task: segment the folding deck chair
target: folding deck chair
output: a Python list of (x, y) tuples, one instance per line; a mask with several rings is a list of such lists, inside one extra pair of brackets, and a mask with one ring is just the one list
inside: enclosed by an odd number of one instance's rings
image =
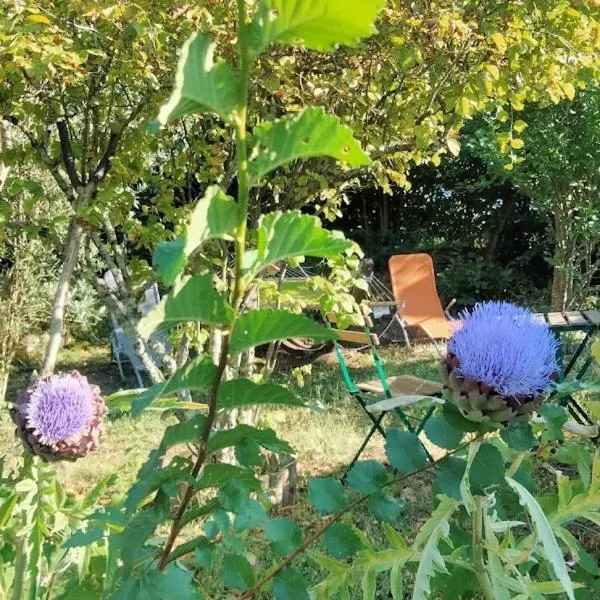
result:
[[(381, 424), (387, 414), (392, 413), (398, 417), (406, 429), (418, 435), (439, 404), (442, 404), (442, 384), (408, 375), (387, 377), (383, 364), (376, 349), (379, 344), (379, 338), (365, 327), (364, 331), (344, 330), (336, 329), (332, 326), (330, 317), (327, 324), (335, 335), (334, 348), (340, 367), (344, 382), (349, 393), (359, 404), (372, 422), (372, 427), (343, 475), (342, 480), (357, 461), (374, 434), (378, 431), (385, 439), (385, 432)], [(377, 374), (377, 379), (365, 382), (356, 383), (345, 360), (340, 342), (347, 342), (364, 346), (369, 348)], [(426, 404), (425, 414), (420, 418), (407, 414), (405, 408)]]
[(443, 310), (437, 291), (433, 263), (430, 255), (422, 253), (415, 254), (395, 255), (390, 258), (388, 263), (394, 298), (398, 302), (403, 302), (402, 317), (405, 327), (412, 328), (418, 328), (433, 340), (440, 339), (448, 339), (452, 333), (452, 320), (448, 311), (455, 302), (455, 299)]

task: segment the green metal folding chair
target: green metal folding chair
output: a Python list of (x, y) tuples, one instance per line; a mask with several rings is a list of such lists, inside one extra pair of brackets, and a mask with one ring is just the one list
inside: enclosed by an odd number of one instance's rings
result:
[[(361, 331), (334, 329), (331, 316), (326, 323), (335, 335), (334, 348), (338, 360), (344, 383), (349, 393), (359, 404), (372, 422), (372, 427), (342, 477), (343, 481), (348, 471), (354, 466), (374, 434), (378, 431), (385, 439), (385, 431), (382, 426), (382, 421), (388, 413), (395, 414), (408, 431), (419, 434), (427, 421), (433, 414), (437, 406), (443, 403), (441, 399), (443, 387), (439, 383), (407, 375), (388, 377), (376, 348), (379, 344), (379, 338), (366, 327)], [(359, 383), (354, 380), (343, 353), (340, 341), (366, 347), (370, 351), (377, 374), (377, 379)], [(420, 418), (406, 413), (407, 408), (427, 404), (425, 412)], [(429, 451), (425, 450), (430, 459)]]

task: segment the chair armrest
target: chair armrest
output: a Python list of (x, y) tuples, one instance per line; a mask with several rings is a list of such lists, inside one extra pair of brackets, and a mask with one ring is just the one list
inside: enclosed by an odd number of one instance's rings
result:
[(600, 429), (598, 425), (583, 425), (571, 420), (564, 423), (563, 428), (565, 431), (593, 439), (598, 437), (600, 433)]
[(442, 404), (445, 402), (440, 398), (431, 396), (417, 395), (405, 395), (379, 401), (373, 404), (366, 406), (366, 410), (371, 413), (386, 412), (393, 410), (397, 408), (402, 408), (414, 405), (426, 401), (430, 401), (437, 404)]
[(369, 301), (368, 304), (372, 307), (396, 307), (400, 309), (404, 308), (406, 302), (402, 301)]
[(453, 307), (456, 302), (456, 298), (453, 298), (449, 303), (444, 310), (444, 312), (447, 318), (449, 319), (453, 319), (449, 311)]

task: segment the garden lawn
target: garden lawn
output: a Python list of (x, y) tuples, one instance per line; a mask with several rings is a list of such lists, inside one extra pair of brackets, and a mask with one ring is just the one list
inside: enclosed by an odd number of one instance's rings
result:
[[(340, 472), (351, 460), (368, 431), (370, 422), (362, 410), (346, 391), (336, 364), (312, 364), (312, 373), (304, 376), (305, 382), (303, 388), (291, 382), (294, 392), (316, 407), (311, 410), (264, 408), (260, 413), (258, 425), (271, 427), (296, 449), (300, 476), (323, 475)], [(137, 471), (151, 450), (159, 444), (165, 427), (177, 421), (172, 414), (148, 412), (135, 419), (126, 416), (111, 417), (105, 423), (105, 433), (99, 449), (84, 459), (73, 463), (60, 462), (57, 466), (65, 490), (80, 495), (102, 477), (116, 473), (118, 477), (114, 493), (124, 493), (135, 479)], [(133, 375), (122, 385), (115, 365), (111, 364), (108, 348), (93, 349), (86, 346), (73, 346), (63, 350), (58, 370), (77, 369), (84, 374), (107, 395), (125, 387), (138, 387)], [(429, 346), (412, 351), (392, 347), (383, 351), (382, 356), (390, 375), (408, 373), (437, 380), (436, 355)], [(0, 418), (0, 451), (10, 466), (10, 457), (18, 455), (18, 442), (14, 435), (14, 427), (6, 411), (2, 411)], [(356, 354), (352, 362), (357, 380), (367, 380), (377, 377), (367, 354)], [(10, 398), (26, 385), (30, 375), (29, 364), (23, 364), (12, 379), (9, 394)], [(375, 435), (364, 454), (365, 458), (383, 458), (383, 439)], [(291, 381), (287, 370), (276, 374), (273, 381), (280, 383)]]

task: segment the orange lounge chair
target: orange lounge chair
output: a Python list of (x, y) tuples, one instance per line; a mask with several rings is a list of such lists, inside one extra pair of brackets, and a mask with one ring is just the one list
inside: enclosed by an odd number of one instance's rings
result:
[(400, 313), (406, 327), (418, 327), (432, 339), (448, 339), (453, 332), (452, 323), (447, 312), (454, 303), (454, 299), (444, 311), (437, 292), (432, 258), (429, 254), (419, 253), (417, 254), (395, 255), (389, 258), (389, 269), (394, 297), (397, 302), (402, 302), (404, 306)]

